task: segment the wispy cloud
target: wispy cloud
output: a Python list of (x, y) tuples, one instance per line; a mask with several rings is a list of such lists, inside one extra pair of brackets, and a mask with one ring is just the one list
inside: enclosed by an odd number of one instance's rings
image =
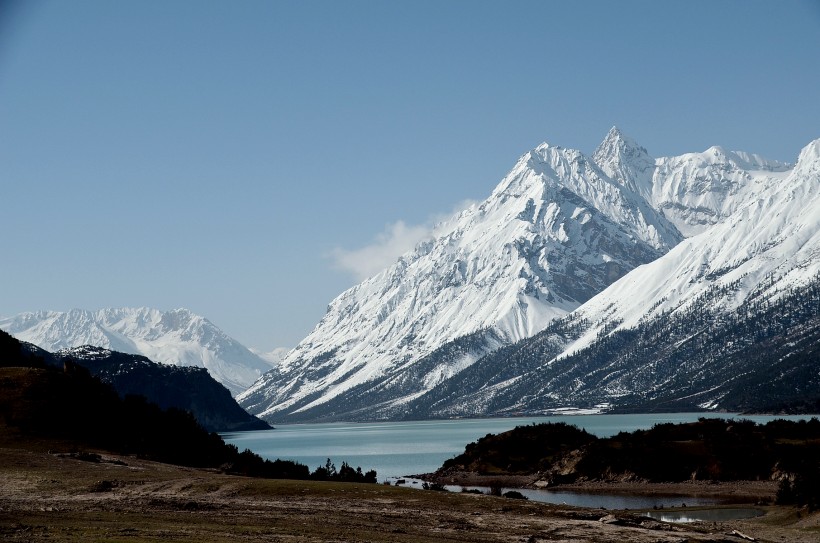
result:
[(400, 255), (413, 249), (418, 243), (432, 234), (432, 228), (427, 225), (409, 225), (400, 220), (394, 223), (387, 225), (384, 231), (378, 234), (372, 243), (358, 249), (350, 250), (336, 247), (330, 254), (336, 268), (350, 273), (359, 281), (363, 280), (376, 274), (394, 263)]
[(335, 268), (349, 273), (359, 282), (378, 273), (396, 262), (399, 256), (411, 250), (422, 240), (435, 236), (436, 224), (450, 217), (454, 213), (465, 209), (475, 202), (466, 200), (457, 205), (452, 213), (440, 215), (432, 218), (424, 224), (412, 225), (400, 220), (385, 226), (384, 230), (376, 235), (373, 242), (358, 249), (346, 249), (338, 247), (333, 249), (328, 256), (333, 262)]

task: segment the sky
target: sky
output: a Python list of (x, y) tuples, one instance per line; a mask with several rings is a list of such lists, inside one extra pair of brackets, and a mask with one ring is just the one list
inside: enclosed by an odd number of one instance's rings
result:
[(330, 0), (211, 1), (203, 0), (0, 0), (0, 317), (27, 311), (124, 307), (187, 308), (207, 318), (246, 346), (267, 350), (295, 346), (322, 319), (330, 300), (368, 275), (380, 271), (429, 232), (433, 224), (471, 202), (485, 199), (521, 155), (544, 141), (591, 153), (614, 124), (657, 157), (702, 151), (715, 144), (793, 163), (802, 147), (820, 136), (820, 1), (634, 1)]

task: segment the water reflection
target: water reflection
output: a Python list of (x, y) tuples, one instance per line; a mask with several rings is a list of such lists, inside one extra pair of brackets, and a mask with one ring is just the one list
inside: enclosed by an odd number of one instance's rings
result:
[(763, 515), (764, 511), (754, 508), (719, 508), (715, 509), (693, 510), (671, 512), (665, 512), (651, 511), (646, 513), (646, 516), (663, 522), (678, 523), (705, 522), (714, 522), (745, 519), (757, 517)]
[[(575, 492), (565, 491), (553, 491), (544, 489), (502, 488), (502, 493), (513, 490), (519, 492), (531, 501), (553, 504), (560, 504), (578, 507), (613, 510), (679, 507), (698, 507), (718, 505), (725, 502), (713, 497), (702, 497), (677, 495), (655, 496), (643, 496), (616, 494)], [(416, 489), (422, 489), (423, 481), (409, 478), (388, 478), (389, 483)], [(452, 492), (478, 491), (483, 494), (489, 494), (490, 487), (474, 486), (445, 485), (446, 490)]]

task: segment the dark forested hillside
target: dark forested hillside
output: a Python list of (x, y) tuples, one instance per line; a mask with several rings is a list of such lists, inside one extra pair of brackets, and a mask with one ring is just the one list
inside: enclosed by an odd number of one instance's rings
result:
[(122, 395), (142, 395), (163, 409), (176, 408), (190, 412), (204, 428), (210, 431), (235, 431), (269, 429), (268, 423), (250, 415), (238, 405), (226, 388), (210, 376), (206, 369), (199, 367), (180, 367), (156, 363), (142, 356), (115, 352), (93, 347), (83, 347), (57, 353), (58, 357), (63, 360), (69, 359), (84, 367), (104, 382), (109, 383)]
[[(376, 482), (376, 472), (352, 468), (345, 462), (338, 471), (331, 460), (311, 473), (307, 466), (287, 460), (266, 461), (248, 449), (240, 453), (235, 446), (226, 444), (218, 434), (205, 430), (190, 413), (176, 408), (163, 409), (141, 396), (129, 395), (122, 397), (110, 385), (91, 375), (88, 369), (66, 358), (61, 369), (45, 362), (43, 356), (36, 356), (13, 337), (0, 330), (0, 431), (5, 445), (45, 442), (75, 450), (88, 448), (141, 457), (162, 462), (186, 466), (218, 468), (230, 473), (260, 477), (328, 480), (350, 482)], [(95, 453), (86, 453), (82, 458), (97, 461), (100, 457)]]
[[(496, 435), (488, 435), (467, 446), (462, 454), (446, 462), (435, 475), (445, 479), (460, 471), (494, 476), (530, 474), (549, 484), (567, 483), (582, 480), (608, 481), (639, 480), (651, 482), (766, 480), (780, 480), (784, 491), (792, 492), (796, 485), (800, 500), (816, 507), (820, 503), (820, 419), (798, 421), (775, 420), (764, 425), (745, 420), (702, 419), (693, 423), (656, 425), (652, 429), (621, 433), (609, 438), (599, 439), (574, 426), (563, 423), (552, 423), (518, 427), (513, 430)], [(796, 498), (794, 494), (780, 498)]]
[(91, 374), (112, 385), (121, 396), (139, 395), (163, 409), (174, 408), (189, 412), (207, 431), (239, 431), (269, 429), (270, 425), (246, 412), (237, 403), (226, 388), (210, 376), (206, 369), (198, 367), (182, 367), (159, 364), (139, 355), (132, 355), (89, 346), (54, 353), (50, 353), (33, 345), (20, 342), (5, 332), (0, 331), (0, 366), (54, 367), (61, 368), (66, 361), (87, 368)]

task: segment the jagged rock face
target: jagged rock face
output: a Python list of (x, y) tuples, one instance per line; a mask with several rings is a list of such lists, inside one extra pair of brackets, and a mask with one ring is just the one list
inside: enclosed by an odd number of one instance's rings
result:
[(781, 181), (789, 175), (793, 165), (765, 159), (757, 155), (741, 152), (734, 152), (715, 146), (701, 153), (689, 153), (679, 156), (654, 159), (635, 141), (613, 128), (592, 156), (593, 160), (611, 178), (641, 196), (644, 202), (659, 211), (687, 237), (697, 234), (727, 218), (737, 209), (774, 181)]
[(228, 336), (207, 320), (183, 308), (164, 312), (147, 308), (119, 308), (90, 311), (76, 309), (66, 312), (42, 311), (22, 314), (0, 321), (0, 328), (20, 339), (50, 351), (92, 345), (120, 352), (143, 355), (155, 361), (171, 365), (204, 367), (218, 381), (224, 385), (235, 395), (244, 390), (269, 369), (271, 365)]
[[(487, 350), (532, 336), (556, 318), (571, 311), (635, 267), (654, 260), (683, 239), (678, 230), (628, 185), (611, 179), (595, 162), (579, 152), (543, 144), (525, 155), (485, 201), (438, 225), (432, 238), (424, 242), (390, 268), (342, 294), (331, 303), (323, 320), (279, 365), (238, 398), (248, 411), (275, 421), (294, 416), (343, 396), (348, 398), (348, 409), (365, 409), (367, 400), (362, 387), (383, 390), (386, 382), (407, 381), (400, 376), (421, 359), (451, 341), (485, 330)], [(412, 385), (384, 400), (385, 409), (394, 409), (472, 364), (484, 351), (440, 361)], [(352, 389), (358, 391), (355, 401), (349, 397)], [(621, 137), (615, 130), (607, 139)], [(622, 149), (613, 143), (612, 152)]]
[(772, 180), (783, 180), (788, 176), (792, 166), (745, 153), (727, 151), (719, 147), (713, 147), (702, 153), (694, 153), (658, 160), (654, 173), (651, 201), (678, 229), (688, 237), (698, 234), (727, 218), (745, 202), (756, 197), (761, 190), (766, 191)]
[(820, 139), (804, 148), (796, 166), (784, 176), (777, 175), (757, 183), (753, 198), (731, 204), (736, 209), (727, 217), (696, 236), (686, 240), (655, 261), (629, 273), (563, 319), (532, 338), (478, 360), (473, 366), (406, 406), (412, 418), (521, 413), (545, 413), (558, 408), (608, 405), (628, 409), (757, 409), (820, 398), (820, 190)]
[(592, 159), (611, 179), (626, 186), (648, 202), (652, 200), (653, 183), (656, 161), (649, 154), (646, 149), (613, 127), (606, 137), (593, 154)]
[[(658, 159), (614, 128), (590, 159), (578, 152), (544, 144), (524, 155), (487, 200), (439, 226), (436, 235), (381, 274), (344, 293), (332, 303), (324, 320), (282, 363), (239, 398), (245, 407), (272, 420), (414, 418), (548, 412), (553, 409), (640, 406), (711, 407), (743, 404), (739, 390), (748, 383), (762, 399), (788, 380), (761, 378), (770, 366), (784, 376), (799, 376), (809, 389), (817, 384), (809, 364), (820, 326), (815, 303), (819, 273), (820, 143), (814, 142), (803, 151), (796, 167), (714, 147), (703, 152)], [(779, 310), (795, 318), (776, 318)]]

